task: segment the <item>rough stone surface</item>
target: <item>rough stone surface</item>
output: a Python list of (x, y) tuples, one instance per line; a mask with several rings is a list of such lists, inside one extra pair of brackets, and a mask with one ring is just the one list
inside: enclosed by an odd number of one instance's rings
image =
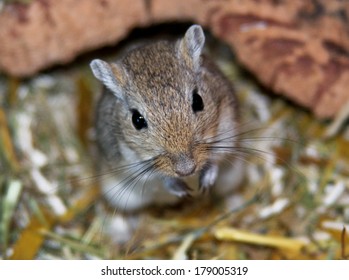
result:
[(28, 76), (46, 67), (56, 64), (62, 64), (70, 61), (82, 52), (117, 42), (127, 35), (130, 30), (136, 26), (141, 26), (148, 22), (145, 1), (132, 1), (132, 6), (128, 0), (100, 0), (96, 1), (82, 0), (34, 0), (30, 5), (18, 4), (5, 5), (0, 15), (0, 70), (16, 76)]
[(184, 0), (136, 0), (131, 2), (124, 0), (101, 0), (97, 1), (81, 0), (34, 0), (30, 5), (6, 5), (0, 13), (0, 70), (14, 76), (28, 76), (48, 66), (69, 62), (80, 53), (119, 41), (134, 27), (172, 21), (191, 21), (199, 23), (211, 30), (216, 36), (229, 43), (236, 53), (239, 59), (262, 83), (271, 88), (274, 92), (282, 94), (313, 111), (319, 117), (333, 117), (349, 100), (349, 34), (349, 1), (334, 0), (330, 1), (322, 0)]

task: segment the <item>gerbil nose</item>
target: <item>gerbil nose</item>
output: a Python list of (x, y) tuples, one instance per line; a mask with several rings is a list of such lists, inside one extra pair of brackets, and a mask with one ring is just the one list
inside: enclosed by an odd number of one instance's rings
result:
[(180, 176), (188, 176), (192, 175), (195, 171), (196, 167), (196, 164), (193, 158), (192, 157), (185, 154), (179, 154), (178, 156), (174, 157), (173, 164), (175, 173)]

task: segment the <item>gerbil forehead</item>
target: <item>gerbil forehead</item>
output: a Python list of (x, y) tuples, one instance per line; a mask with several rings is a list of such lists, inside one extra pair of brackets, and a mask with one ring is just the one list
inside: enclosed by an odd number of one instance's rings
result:
[(134, 51), (124, 58), (123, 64), (129, 79), (129, 85), (134, 86), (141, 90), (150, 90), (154, 93), (161, 93), (161, 91), (167, 87), (179, 89), (184, 84), (190, 83), (193, 79), (193, 75), (186, 66), (184, 61), (179, 58), (174, 47), (166, 42), (161, 42), (163, 43), (154, 44)]
[(137, 104), (139, 106), (151, 109), (164, 110), (172, 109), (174, 106), (178, 109), (191, 102), (191, 93), (195, 86), (194, 78), (184, 75), (183, 71), (178, 73), (174, 72), (171, 74), (163, 72), (162, 74), (158, 73), (153, 73), (147, 72), (143, 75), (132, 78), (132, 83), (130, 83), (128, 90), (129, 100), (133, 99)]
[(195, 86), (195, 78), (193, 73), (186, 67), (184, 62), (178, 58), (172, 44), (162, 43), (139, 49), (129, 54), (123, 61), (128, 78), (129, 101), (135, 103), (136, 109), (145, 109), (142, 113), (146, 114), (149, 111), (157, 111), (172, 112), (176, 110), (182, 110), (190, 107), (190, 103), (191, 97), (190, 93)]
[(150, 114), (152, 112), (161, 113), (168, 115), (175, 113), (187, 111), (191, 109), (191, 97), (190, 93), (192, 89), (187, 85), (183, 84), (182, 86), (174, 86), (170, 84), (164, 84), (159, 87), (135, 88), (134, 87), (133, 92), (134, 99), (130, 101), (130, 106), (134, 106), (136, 110), (137, 109), (143, 111), (142, 113), (146, 114)]

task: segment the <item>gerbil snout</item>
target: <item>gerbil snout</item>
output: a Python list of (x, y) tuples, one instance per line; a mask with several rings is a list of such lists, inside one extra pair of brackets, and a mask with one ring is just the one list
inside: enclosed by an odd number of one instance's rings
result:
[(173, 165), (173, 169), (176, 174), (183, 177), (185, 176), (189, 176), (195, 173), (196, 167), (196, 163), (192, 156), (188, 155), (184, 153), (181, 153), (171, 158), (171, 161)]

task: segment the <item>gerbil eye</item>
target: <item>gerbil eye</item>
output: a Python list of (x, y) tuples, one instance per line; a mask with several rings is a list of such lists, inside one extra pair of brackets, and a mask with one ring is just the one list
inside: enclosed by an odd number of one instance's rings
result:
[(146, 128), (148, 127), (147, 123), (145, 119), (136, 109), (132, 110), (132, 122), (134, 126), (137, 130), (142, 130), (140, 129)]
[(195, 113), (204, 109), (204, 105), (203, 101), (201, 97), (198, 93), (198, 89), (196, 87), (193, 91), (192, 102), (192, 109), (194, 112)]

